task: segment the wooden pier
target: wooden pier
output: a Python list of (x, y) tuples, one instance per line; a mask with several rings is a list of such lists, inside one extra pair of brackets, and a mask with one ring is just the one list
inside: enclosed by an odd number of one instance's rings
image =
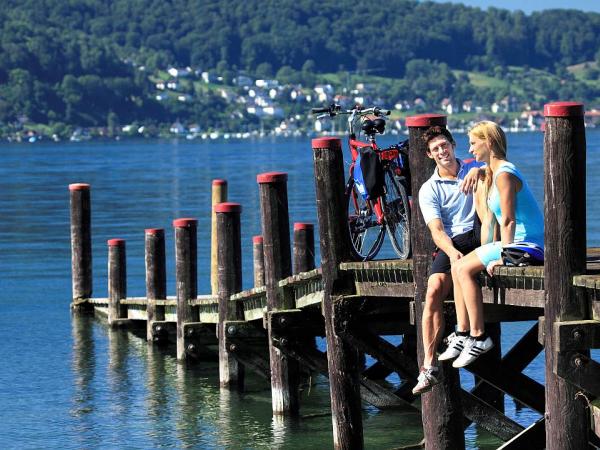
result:
[[(155, 344), (170, 341), (177, 344), (177, 359), (183, 363), (212, 354), (219, 362), (219, 384), (222, 389), (243, 389), (245, 371), (253, 371), (271, 384), (273, 415), (297, 415), (302, 407), (299, 401), (299, 385), (309, 371), (329, 377), (334, 449), (363, 449), (362, 402), (380, 408), (403, 408), (422, 412), (424, 439), (419, 445), (428, 449), (464, 449), (464, 429), (473, 422), (505, 441), (501, 449), (578, 449), (600, 447), (600, 402), (600, 364), (590, 358), (590, 349), (600, 348), (600, 249), (586, 249), (585, 135), (582, 104), (561, 102), (545, 105), (546, 127), (544, 144), (545, 220), (546, 261), (544, 267), (498, 267), (492, 277), (481, 274), (486, 328), (499, 345), (501, 323), (534, 320), (534, 324), (503, 357), (498, 348), (465, 368), (477, 378), (470, 392), (461, 387), (458, 371), (443, 363), (444, 381), (418, 400), (411, 393), (423, 355), (420, 324), (433, 243), (414, 198), (412, 229), (413, 260), (350, 262), (342, 150), (339, 138), (322, 138), (312, 140), (320, 241), (321, 266), (315, 269), (314, 224), (296, 223), (290, 243), (286, 173), (272, 172), (257, 175), (261, 212), (262, 235), (253, 237), (254, 288), (242, 292), (241, 231), (244, 206), (227, 201), (227, 184), (223, 179), (213, 182), (211, 294), (197, 295), (196, 219), (174, 219), (172, 231), (146, 229), (146, 298), (127, 298), (125, 240), (109, 239), (108, 298), (92, 297), (91, 204), (89, 184), (70, 184), (73, 293), (72, 311), (103, 316), (111, 327), (145, 327), (148, 342)], [(416, 193), (433, 170), (420, 137), (430, 125), (446, 125), (445, 115), (421, 115), (408, 118), (412, 191)], [(523, 427), (504, 414), (504, 394), (542, 415), (540, 420)], [(165, 235), (174, 236), (177, 295), (169, 298), (166, 291)], [(546, 382), (544, 386), (522, 372), (543, 349), (546, 357)], [(393, 391), (381, 381), (394, 371), (403, 382)], [(454, 323), (453, 302), (445, 302), (446, 324)], [(320, 351), (314, 343), (317, 336), (326, 337), (326, 352)], [(388, 335), (403, 336), (398, 347), (382, 337)], [(364, 353), (377, 361), (365, 369)]]

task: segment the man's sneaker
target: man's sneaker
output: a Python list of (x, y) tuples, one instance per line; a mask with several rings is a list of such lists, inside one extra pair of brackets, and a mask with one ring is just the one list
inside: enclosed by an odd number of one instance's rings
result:
[(444, 361), (453, 359), (460, 355), (463, 350), (468, 337), (469, 336), (460, 336), (453, 332), (447, 338), (448, 347), (445, 351), (438, 356), (438, 361)]
[(422, 368), (417, 379), (417, 384), (412, 390), (413, 395), (419, 395), (426, 392), (430, 391), (434, 385), (438, 384), (443, 380), (438, 370), (436, 370), (429, 368), (428, 369)]
[(459, 357), (453, 362), (453, 367), (457, 368), (461, 368), (466, 366), (476, 360), (478, 357), (487, 352), (495, 346), (491, 338), (489, 337), (482, 341), (479, 341), (470, 336), (465, 344), (464, 349), (461, 353)]

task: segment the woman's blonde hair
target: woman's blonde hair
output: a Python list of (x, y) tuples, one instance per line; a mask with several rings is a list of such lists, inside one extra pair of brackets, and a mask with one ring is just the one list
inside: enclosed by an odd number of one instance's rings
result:
[[(486, 141), (495, 157), (499, 159), (506, 159), (507, 150), (506, 137), (504, 132), (499, 125), (491, 121), (482, 121), (477, 123), (469, 130), (468, 135), (481, 139)], [(485, 188), (485, 198), (487, 198), (489, 190), (491, 187), (493, 174), (489, 165), (486, 168), (486, 176), (484, 184)]]

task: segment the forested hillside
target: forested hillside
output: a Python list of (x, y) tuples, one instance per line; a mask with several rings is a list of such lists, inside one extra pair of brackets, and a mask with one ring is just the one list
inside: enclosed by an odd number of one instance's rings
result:
[(172, 0), (2, 0), (0, 4), (0, 121), (6, 123), (26, 115), (31, 121), (89, 125), (106, 124), (109, 116), (121, 122), (171, 119), (179, 114), (153, 99), (149, 75), (170, 65), (216, 71), (227, 78), (233, 77), (241, 70), (271, 77), (281, 70), (326, 73), (361, 71), (387, 77), (405, 77), (410, 61), (417, 59), (446, 64), (448, 68), (475, 71), (490, 71), (507, 66), (523, 66), (559, 73), (568, 65), (600, 59), (600, 15), (571, 10), (547, 11), (530, 15), (497, 9), (483, 10), (457, 5), (399, 0), (366, 3), (347, 0)]

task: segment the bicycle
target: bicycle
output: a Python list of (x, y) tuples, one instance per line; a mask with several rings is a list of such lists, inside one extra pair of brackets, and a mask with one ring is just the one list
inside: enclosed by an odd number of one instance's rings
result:
[[(348, 144), (352, 160), (345, 192), (348, 204), (348, 225), (350, 236), (350, 247), (353, 258), (359, 261), (371, 260), (377, 255), (382, 246), (386, 229), (393, 248), (400, 259), (407, 259), (411, 256), (410, 237), (410, 173), (408, 165), (408, 140), (385, 148), (378, 148), (375, 135), (384, 133), (386, 124), (385, 117), (391, 112), (377, 107), (364, 108), (359, 106), (343, 111), (340, 105), (333, 104), (326, 108), (312, 108), (312, 114), (318, 114), (317, 119), (332, 118), (338, 115), (348, 115)], [(376, 171), (382, 179), (381, 192), (369, 193), (365, 183), (362, 162), (371, 151), (376, 155), (375, 161), (377, 166)], [(368, 142), (358, 140), (356, 130), (358, 125), (367, 138)]]

